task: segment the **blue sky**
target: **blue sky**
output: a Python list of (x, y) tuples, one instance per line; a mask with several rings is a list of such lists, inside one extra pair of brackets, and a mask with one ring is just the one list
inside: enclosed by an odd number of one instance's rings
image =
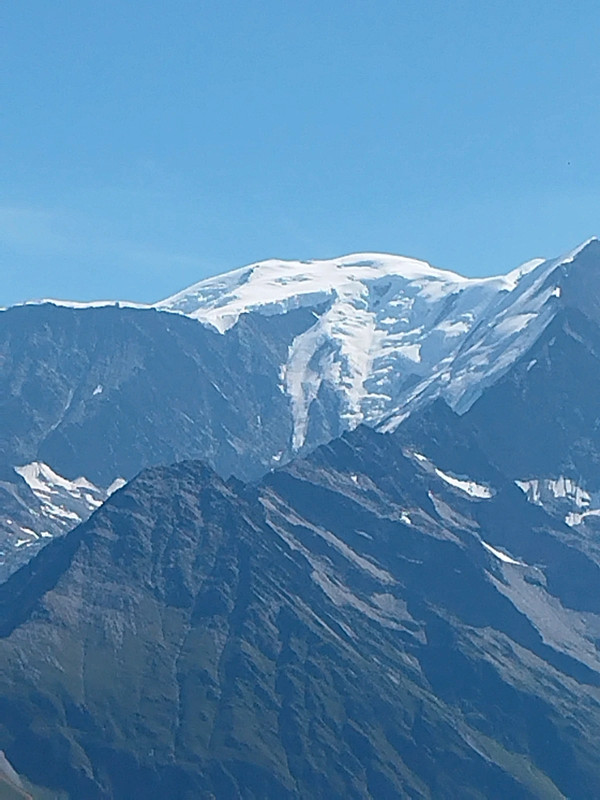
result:
[(144, 0), (22, 0), (2, 5), (0, 165), (0, 306), (38, 296), (156, 300), (208, 275), (268, 257), (310, 259), (366, 250), (410, 254), (471, 276), (503, 272), (532, 257), (557, 255), (600, 231), (600, 8), (596, 2), (473, 2), (425, 0), (294, 0)]

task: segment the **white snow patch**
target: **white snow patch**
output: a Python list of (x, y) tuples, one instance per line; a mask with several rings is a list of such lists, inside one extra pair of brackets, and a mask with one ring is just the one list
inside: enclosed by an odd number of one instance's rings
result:
[(364, 289), (369, 282), (388, 277), (400, 277), (407, 281), (423, 281), (425, 290), (429, 284), (463, 284), (469, 280), (454, 273), (437, 269), (424, 262), (406, 257), (375, 253), (359, 253), (339, 258), (306, 262), (271, 259), (202, 281), (157, 304), (158, 308), (176, 310), (211, 323), (214, 327), (223, 332), (236, 323), (241, 314), (253, 310), (266, 314), (284, 313), (293, 308), (312, 306), (336, 297), (346, 297)]
[(468, 332), (470, 328), (469, 324), (464, 320), (453, 321), (451, 320), (447, 320), (438, 325), (436, 329), (443, 332), (448, 337), (459, 336)]
[(80, 310), (94, 308), (116, 307), (119, 308), (144, 309), (151, 309), (155, 306), (146, 304), (127, 301), (115, 300), (76, 301), (53, 298), (42, 298), (26, 301), (15, 305), (19, 306), (40, 305), (50, 304), (58, 307), (62, 307)]
[(121, 477), (119, 477), (114, 480), (106, 490), (107, 496), (111, 495), (119, 489), (126, 485), (127, 481)]
[(565, 519), (565, 523), (571, 527), (575, 527), (583, 523), (587, 517), (600, 516), (600, 509), (591, 509), (581, 512), (570, 512), (566, 515)]
[(89, 517), (91, 513), (103, 503), (109, 494), (125, 482), (121, 479), (117, 479), (108, 490), (98, 487), (84, 477), (69, 480), (58, 474), (42, 461), (15, 467), (15, 472), (21, 476), (37, 500), (37, 506), (27, 499), (32, 527), (21, 527), (22, 531), (34, 537), (50, 537), (59, 533), (64, 533)]
[(505, 335), (510, 335), (519, 332), (525, 328), (531, 321), (537, 317), (537, 313), (524, 313), (508, 317), (500, 322), (495, 328), (496, 332)]
[(447, 483), (452, 486), (464, 492), (473, 498), (488, 499), (493, 496), (493, 491), (488, 487), (474, 482), (476, 481), (459, 479), (444, 472), (435, 467), (435, 473)]
[(521, 566), (527, 566), (522, 562), (518, 561), (499, 550), (495, 548), (486, 542), (481, 540), (482, 545), (492, 554), (498, 559), (504, 563)]
[(560, 259), (560, 263), (564, 264), (571, 263), (575, 260), (576, 256), (586, 248), (594, 241), (598, 241), (597, 237), (591, 237), (580, 245), (571, 251)]
[(31, 462), (33, 463), (15, 467), (15, 471), (24, 479), (34, 493), (39, 493), (46, 494), (50, 492), (49, 486), (55, 486), (60, 487), (68, 491), (72, 491), (75, 486), (73, 482), (69, 481), (53, 471), (49, 466), (42, 462)]
[(371, 352), (376, 335), (373, 317), (361, 307), (360, 298), (350, 293), (325, 312), (313, 326), (295, 339), (291, 347), (284, 373), (284, 385), (291, 400), (294, 426), (292, 443), (294, 450), (300, 449), (304, 443), (308, 426), (310, 406), (317, 397), (322, 384), (328, 384), (335, 391), (342, 387), (344, 404), (341, 415), (350, 427), (354, 427), (362, 421), (361, 401), (365, 393), (364, 382), (371, 372), (372, 358)]
[(555, 479), (541, 479), (519, 480), (515, 481), (516, 485), (524, 492), (528, 500), (537, 505), (542, 505), (550, 499), (562, 499), (567, 500), (578, 508), (585, 508), (590, 505), (591, 498), (590, 494), (573, 480), (563, 475)]
[(546, 262), (546, 260), (542, 258), (535, 258), (528, 261), (508, 273), (505, 277), (507, 283), (511, 290), (517, 286), (521, 278), (533, 271)]
[(396, 349), (401, 356), (417, 363), (421, 361), (421, 357), (420, 353), (421, 349), (421, 344), (405, 344), (403, 345), (398, 345)]

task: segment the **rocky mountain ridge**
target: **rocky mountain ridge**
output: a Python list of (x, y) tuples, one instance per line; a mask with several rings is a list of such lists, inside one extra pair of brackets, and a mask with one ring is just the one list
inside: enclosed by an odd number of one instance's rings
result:
[[(223, 480), (198, 461), (151, 469), (114, 494), (84, 525), (52, 543), (0, 588), (0, 743), (17, 770), (32, 781), (68, 792), (72, 798), (322, 797), (393, 798), (589, 798), (600, 791), (595, 742), (600, 732), (599, 561), (576, 541), (568, 527), (549, 516), (489, 462), (452, 410), (438, 405), (407, 431), (383, 435), (362, 427), (253, 485)], [(420, 435), (432, 438), (435, 457), (415, 449)]]
[[(84, 474), (93, 484), (107, 486), (119, 477), (130, 478), (145, 466), (191, 458), (203, 458), (221, 475), (253, 480), (362, 422), (391, 431), (416, 410), (441, 397), (460, 414), (481, 415), (494, 457), (501, 455), (506, 424), (519, 426), (529, 446), (501, 456), (516, 465), (511, 478), (523, 481), (572, 479), (587, 492), (597, 491), (594, 449), (595, 403), (587, 385), (595, 373), (600, 302), (600, 244), (593, 238), (569, 254), (553, 260), (535, 260), (501, 278), (468, 279), (407, 258), (367, 254), (311, 263), (269, 261), (203, 281), (152, 308), (50, 303), (13, 308), (0, 313), (0, 383), (3, 426), (0, 432), (0, 464), (10, 473), (21, 465), (40, 461), (71, 482)], [(558, 402), (531, 437), (526, 405), (516, 398), (497, 400), (518, 374), (520, 391), (538, 392), (526, 402), (539, 408)], [(1, 545), (9, 554), (38, 523), (24, 518), (18, 532), (6, 507)], [(571, 408), (587, 398), (586, 427), (577, 432), (559, 392), (572, 395)], [(547, 393), (552, 347), (562, 361), (559, 390)], [(551, 459), (542, 446), (558, 418), (561, 443)], [(595, 525), (594, 514), (587, 513), (578, 524)], [(509, 420), (504, 418), (512, 407), (521, 409)]]

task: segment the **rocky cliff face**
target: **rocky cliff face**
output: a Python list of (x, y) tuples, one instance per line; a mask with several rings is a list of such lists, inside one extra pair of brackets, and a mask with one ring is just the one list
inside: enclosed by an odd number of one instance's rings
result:
[(101, 485), (108, 485), (117, 477), (130, 478), (147, 465), (201, 455), (224, 476), (234, 472), (243, 478), (262, 474), (289, 450), (291, 427), (288, 399), (280, 389), (280, 364), (285, 358), (291, 339), (308, 325), (313, 314), (301, 311), (285, 318), (242, 320), (227, 339), (180, 315), (124, 308), (71, 309), (48, 305), (14, 308), (0, 314), (2, 425), (0, 433), (0, 456), (5, 464), (18, 465), (40, 460), (70, 480), (82, 475)]
[[(45, 542), (82, 521), (107, 495), (104, 489), (123, 477), (130, 478), (147, 465), (201, 456), (224, 476), (234, 473), (245, 478), (259, 477), (275, 464), (289, 460), (292, 450), (292, 422), (289, 399), (281, 389), (280, 368), (292, 339), (314, 319), (310, 312), (299, 311), (284, 318), (242, 320), (226, 339), (189, 318), (148, 309), (108, 308), (72, 309), (47, 305), (16, 308), (0, 314), (0, 550), (0, 579), (22, 563)], [(61, 496), (48, 505), (37, 498), (19, 472), (36, 463), (44, 464)], [(320, 432), (327, 437), (339, 434), (340, 420), (323, 421)], [(81, 492), (78, 481), (94, 488)]]
[[(529, 502), (523, 490), (505, 479), (469, 437), (454, 431), (455, 456), (438, 462), (397, 436), (361, 429), (251, 486), (223, 480), (197, 461), (146, 471), (107, 501), (84, 525), (51, 544), (0, 589), (0, 743), (17, 770), (38, 783), (67, 790), (72, 798), (388, 797), (587, 798), (600, 794), (600, 778), (594, 744), (600, 734), (600, 662), (596, 645), (600, 609), (598, 561), (575, 541), (569, 529)], [(421, 423), (451, 432), (457, 418), (449, 411)]]

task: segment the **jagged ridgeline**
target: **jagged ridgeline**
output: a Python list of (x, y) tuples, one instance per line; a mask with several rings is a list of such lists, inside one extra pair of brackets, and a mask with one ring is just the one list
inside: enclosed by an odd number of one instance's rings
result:
[[(46, 300), (0, 312), (0, 498), (0, 578), (5, 577), (51, 538), (80, 522), (112, 488), (149, 465), (199, 457), (223, 476), (252, 481), (361, 423), (393, 429), (415, 409), (440, 396), (461, 415), (475, 406), (485, 419), (481, 434), (494, 438), (494, 447), (508, 447), (507, 460), (547, 449), (536, 464), (522, 463), (516, 479), (559, 477), (543, 474), (553, 438), (559, 436), (560, 469), (569, 467), (571, 457), (594, 459), (586, 440), (594, 434), (595, 393), (591, 391), (598, 313), (598, 241), (593, 239), (557, 260), (533, 260), (503, 277), (471, 280), (412, 259), (365, 253), (328, 261), (300, 262), (267, 261), (204, 281), (152, 307), (120, 303), (80, 304)], [(516, 366), (520, 363), (529, 397), (509, 420)], [(561, 390), (579, 403), (588, 398), (580, 433), (566, 403), (556, 409)], [(503, 440), (505, 427), (519, 427), (520, 453)], [(556, 390), (546, 393), (546, 368), (562, 371)], [(588, 344), (587, 350), (578, 345), (571, 332)], [(478, 400), (493, 386), (489, 402)], [(566, 428), (555, 426), (556, 411)], [(577, 349), (577, 369), (569, 350)]]
[(19, 778), (42, 797), (115, 798), (582, 798), (600, 797), (597, 745), (600, 729), (600, 632), (599, 462), (600, 245), (593, 239), (564, 258), (533, 262), (501, 278), (466, 279), (402, 257), (364, 255), (307, 264), (270, 261), (203, 282), (153, 308), (123, 306), (77, 307), (49, 302), (10, 309), (0, 314), (1, 448), (0, 501), (6, 574), (27, 561), (0, 589), (0, 745)]

